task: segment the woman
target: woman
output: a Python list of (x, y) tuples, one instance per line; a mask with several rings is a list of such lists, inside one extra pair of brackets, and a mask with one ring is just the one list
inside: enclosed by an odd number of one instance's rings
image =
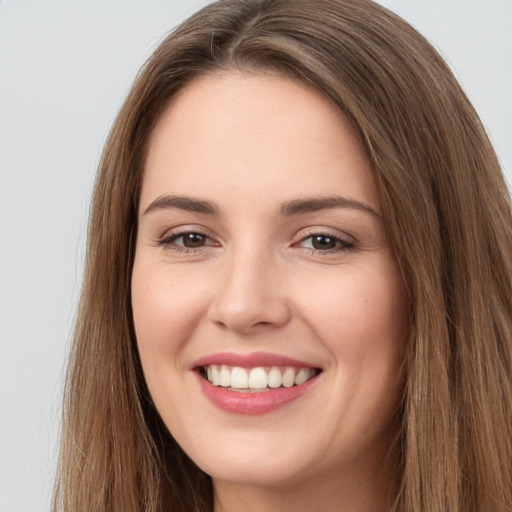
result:
[(103, 156), (93, 198), (84, 284), (68, 378), (59, 480), (53, 510), (288, 510), (512, 511), (512, 229), (510, 199), (495, 156), (480, 121), (446, 65), (428, 43), (401, 19), (368, 0), (225, 1), (210, 5), (189, 19), (162, 43), (141, 72), (116, 121)]

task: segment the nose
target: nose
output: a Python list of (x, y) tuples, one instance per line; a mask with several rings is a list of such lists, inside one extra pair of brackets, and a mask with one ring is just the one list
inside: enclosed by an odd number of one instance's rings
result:
[(224, 262), (217, 283), (217, 290), (214, 290), (214, 296), (208, 314), (210, 321), (223, 328), (242, 334), (249, 334), (284, 326), (290, 320), (290, 310), (289, 303), (286, 297), (286, 286), (283, 276), (278, 267), (277, 262), (273, 261), (271, 256), (253, 253), (239, 254)]

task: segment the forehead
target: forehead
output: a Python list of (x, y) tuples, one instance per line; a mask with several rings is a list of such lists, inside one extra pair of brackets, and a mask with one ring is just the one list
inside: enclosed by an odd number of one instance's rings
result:
[(200, 77), (184, 88), (174, 97), (161, 116), (150, 138), (144, 176), (141, 206), (162, 194), (223, 194), (227, 188), (250, 200), (250, 192), (254, 190), (255, 199), (263, 193), (268, 196), (279, 195), (282, 201), (305, 195), (324, 195), (330, 191), (367, 202), (377, 210), (380, 202), (369, 163), (355, 135), (338, 109), (325, 97), (311, 88), (286, 78), (265, 74), (223, 72)]

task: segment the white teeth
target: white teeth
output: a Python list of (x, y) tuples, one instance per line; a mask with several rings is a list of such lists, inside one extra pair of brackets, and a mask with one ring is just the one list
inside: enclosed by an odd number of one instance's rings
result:
[(295, 381), (294, 381), (296, 385), (300, 385), (307, 381), (308, 375), (309, 372), (307, 368), (301, 368), (295, 377)]
[(217, 365), (214, 365), (210, 368), (212, 368), (212, 380), (209, 382), (212, 382), (213, 385), (218, 386), (220, 385), (220, 374), (219, 369)]
[(220, 386), (227, 387), (231, 386), (231, 373), (228, 368), (227, 366), (223, 365), (221, 366), (220, 375)]
[(279, 369), (275, 367), (272, 367), (268, 374), (268, 387), (273, 388), (277, 388), (281, 386), (282, 382), (281, 373)]
[(245, 389), (249, 387), (249, 377), (246, 370), (240, 367), (233, 367), (231, 373), (231, 377), (230, 386), (234, 388)]
[(257, 367), (250, 370), (249, 377), (249, 387), (253, 389), (262, 389), (266, 388), (268, 383), (266, 371), (261, 367)]
[(225, 365), (208, 365), (204, 367), (205, 376), (209, 382), (216, 386), (220, 386), (234, 390), (243, 390), (247, 389), (260, 390), (268, 388), (290, 387), (303, 384), (312, 378), (316, 374), (316, 370), (312, 368), (278, 367), (279, 366), (267, 367), (257, 367), (250, 369), (239, 367), (233, 367)]
[(291, 387), (294, 385), (295, 377), (295, 371), (291, 368), (287, 368), (283, 374), (282, 377), (282, 385), (285, 387)]

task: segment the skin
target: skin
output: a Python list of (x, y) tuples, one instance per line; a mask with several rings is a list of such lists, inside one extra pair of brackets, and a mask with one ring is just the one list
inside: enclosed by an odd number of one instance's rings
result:
[[(406, 301), (401, 277), (385, 236), (378, 193), (368, 160), (342, 115), (320, 93), (288, 79), (271, 75), (226, 72), (200, 77), (183, 89), (164, 111), (151, 137), (142, 186), (132, 288), (134, 322), (143, 369), (154, 403), (173, 436), (199, 467), (212, 476), (215, 490), (215, 511), (365, 511), (386, 510), (387, 462), (394, 431), (391, 421), (401, 395), (400, 372), (406, 328)], [(323, 371), (303, 397), (269, 413), (249, 416), (222, 411), (207, 400), (191, 367), (202, 356), (225, 351), (247, 354), (261, 350), (305, 361)], [(280, 210), (288, 201), (342, 196), (365, 206), (346, 205), (284, 215)], [(153, 203), (164, 195), (184, 196), (216, 203), (217, 215)], [(204, 234), (196, 248), (184, 247), (184, 231)], [(328, 234), (335, 243), (329, 249), (313, 244), (312, 234)]]

